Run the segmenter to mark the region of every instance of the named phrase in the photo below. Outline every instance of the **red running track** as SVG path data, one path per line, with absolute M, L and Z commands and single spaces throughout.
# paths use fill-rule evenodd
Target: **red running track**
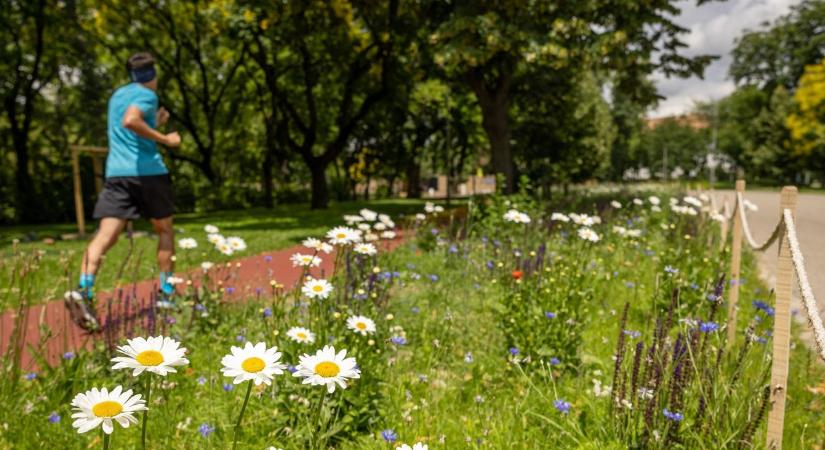
M 37 369 L 38 358 L 33 349 L 50 364 L 55 365 L 66 352 L 93 348 L 96 341 L 106 339 L 116 343 L 123 338 L 157 320 L 156 312 L 152 307 L 157 289 L 157 280 L 145 280 L 140 282 L 122 287 L 114 291 L 96 293 L 97 313 L 103 330 L 96 333 L 89 333 L 72 322 L 63 301 L 59 300 L 25 308 L 21 311 L 13 310 L 4 312 L 0 318 L 0 353 L 4 358 L 9 356 L 16 322 L 19 318 L 21 335 L 16 345 L 20 354 L 22 371 Z M 211 277 L 219 279 L 225 289 L 226 297 L 234 301 L 271 292 L 271 280 L 275 281 L 290 289 L 296 286 L 302 273 L 302 268 L 293 266 L 289 259 L 293 253 L 309 253 L 308 249 L 302 246 L 295 246 L 286 249 L 235 259 L 228 263 L 217 264 L 210 271 Z M 335 253 L 328 255 L 321 254 L 322 264 L 311 272 L 319 278 L 331 273 L 335 259 Z M 400 232 L 397 238 L 391 241 L 381 241 L 379 248 L 383 251 L 393 250 L 401 243 L 402 237 Z M 202 275 L 202 270 L 194 269 L 181 276 L 198 284 Z

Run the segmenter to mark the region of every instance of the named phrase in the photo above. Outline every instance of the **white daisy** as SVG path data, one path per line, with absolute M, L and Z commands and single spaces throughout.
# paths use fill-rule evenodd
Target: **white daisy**
M 613 226 L 613 232 L 621 236 L 625 236 L 627 234 L 627 230 L 625 227 L 619 226 Z
M 216 249 L 221 253 L 228 256 L 232 255 L 234 253 L 234 249 L 232 247 L 229 243 L 224 241 L 217 244 L 216 245 Z
M 628 229 L 626 232 L 626 236 L 634 238 L 637 238 L 641 236 L 642 232 L 641 230 L 637 229 Z
M 183 249 L 193 249 L 197 247 L 198 246 L 197 241 L 193 238 L 183 238 L 178 241 L 178 243 L 179 247 Z
M 374 255 L 378 252 L 376 248 L 373 244 L 367 243 L 356 244 L 353 248 L 354 252 L 364 255 Z
M 321 252 L 328 254 L 331 253 L 334 248 L 329 244 L 318 239 L 314 238 L 306 238 L 302 243 L 305 247 L 316 250 L 316 251 Z
M 634 198 L 632 201 L 635 205 L 639 206 L 643 205 L 643 201 L 642 200 L 638 198 Z
M 703 206 L 702 202 L 698 199 L 694 197 L 690 196 L 686 196 L 683 198 L 683 202 L 701 209 L 702 205 Z
M 428 445 L 418 442 L 411 447 L 407 444 L 403 444 L 395 448 L 397 449 L 394 450 L 428 450 Z
M 243 239 L 236 236 L 226 238 L 227 243 L 229 244 L 234 251 L 242 251 L 247 249 L 247 245 Z
M 622 204 L 619 202 L 615 200 L 614 200 L 610 202 L 610 205 L 615 209 L 620 209 L 622 208 Z
M 359 215 L 344 215 L 343 217 L 345 222 L 349 225 L 351 226 L 360 222 L 364 221 L 364 218 Z
M 347 319 L 347 325 L 351 330 L 364 336 L 368 334 L 374 334 L 376 331 L 376 326 L 374 321 L 364 316 L 352 316 Z
M 214 263 L 213 263 L 209 261 L 205 261 L 201 263 L 201 266 L 202 270 L 206 272 L 207 271 L 214 267 Z
M 433 210 L 435 213 L 439 213 L 444 211 L 444 210 L 443 206 L 439 205 L 435 205 L 433 208 Z
M 363 240 L 366 242 L 373 242 L 379 240 L 379 236 L 376 234 L 371 232 L 366 234 L 365 233 Z
M 219 233 L 219 228 L 213 225 L 209 224 L 208 224 L 204 226 L 204 231 L 209 234 L 215 234 Z
M 551 214 L 551 220 L 554 221 L 569 222 L 570 218 L 566 215 L 562 213 L 556 212 L 555 212 Z
M 378 231 L 383 231 L 387 229 L 387 225 L 381 222 L 376 222 L 375 224 L 374 222 L 373 228 Z
M 389 230 L 385 231 L 383 231 L 380 235 L 381 238 L 389 240 L 394 239 L 395 239 L 397 235 L 395 231 Z
M 291 256 L 290 260 L 292 261 L 294 267 L 316 267 L 320 265 L 322 261 L 321 258 L 313 255 L 304 254 L 296 253 Z
M 378 218 L 378 213 L 374 211 L 364 208 L 359 211 L 360 216 L 364 218 L 365 220 L 370 221 L 374 221 Z
M 284 374 L 285 364 L 280 363 L 281 354 L 276 347 L 267 348 L 265 342 L 260 342 L 254 345 L 248 341 L 243 348 L 232 346 L 230 354 L 224 356 L 221 362 L 224 367 L 220 369 L 226 377 L 234 377 L 233 383 L 238 384 L 245 381 L 253 381 L 255 385 L 265 384 L 270 385 L 274 375 Z
M 127 428 L 132 424 L 137 424 L 138 420 L 133 414 L 147 409 L 145 402 L 140 394 L 132 395 L 132 390 L 123 391 L 121 386 L 117 386 L 110 392 L 105 388 L 99 390 L 95 387 L 84 393 L 77 394 L 71 402 L 74 412 L 71 417 L 75 419 L 72 425 L 80 433 L 85 433 L 102 424 L 103 432 L 110 435 L 114 431 L 113 421 L 117 421 L 123 428 Z
M 162 376 L 176 372 L 175 367 L 190 363 L 185 356 L 187 349 L 180 346 L 179 342 L 171 338 L 162 336 L 146 338 L 140 337 L 129 339 L 126 345 L 118 346 L 118 352 L 126 356 L 113 357 L 111 361 L 116 364 L 111 369 L 133 369 L 132 375 L 137 376 L 145 371 L 154 373 Z
M 331 244 L 340 245 L 345 245 L 358 242 L 361 240 L 361 232 L 357 230 L 347 227 L 336 227 L 327 232 L 326 236 L 329 240 Z
M 649 196 L 648 200 L 650 204 L 656 206 L 660 205 L 660 201 L 659 197 L 655 196 Z
M 592 242 L 598 242 L 600 239 L 599 235 L 591 229 L 586 227 L 583 227 L 578 230 L 578 236 L 582 239 Z
M 415 216 L 415 219 L 418 221 L 423 221 L 426 219 L 426 215 L 421 213 L 417 213 Z
M 373 228 L 367 223 L 359 223 L 357 226 L 358 230 L 365 232 L 369 231 Z
M 310 298 L 315 298 L 326 299 L 334 288 L 326 279 L 316 279 L 308 277 L 302 288 L 302 293 Z
M 221 243 L 225 242 L 225 238 L 221 235 L 216 233 L 212 233 L 207 235 L 207 241 L 212 244 L 217 246 Z
M 395 222 L 388 215 L 384 214 L 379 214 L 378 216 L 378 220 L 385 225 L 390 228 L 395 228 Z
M 348 380 L 360 378 L 360 371 L 357 367 L 356 360 L 352 357 L 346 358 L 347 350 L 342 350 L 336 354 L 334 347 L 326 345 L 322 350 L 318 350 L 315 355 L 305 354 L 299 357 L 299 362 L 292 376 L 305 378 L 301 384 L 326 385 L 328 392 L 332 394 L 337 386 L 346 390 Z
M 292 327 L 286 333 L 289 338 L 298 343 L 315 343 L 315 335 L 309 329 L 301 327 Z
M 424 208 L 425 212 L 427 213 L 431 213 L 435 212 L 435 207 L 434 203 L 430 202 L 426 202 Z

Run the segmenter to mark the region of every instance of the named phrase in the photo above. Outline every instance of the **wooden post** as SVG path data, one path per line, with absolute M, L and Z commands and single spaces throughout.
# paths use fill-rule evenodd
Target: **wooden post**
M 738 203 L 738 196 L 740 193 L 744 195 L 745 187 L 745 181 L 741 179 L 736 181 L 736 190 L 737 198 L 734 203 L 732 242 L 732 248 L 730 277 L 729 281 L 730 285 L 728 309 L 727 334 L 727 343 L 728 349 L 735 342 L 736 334 L 736 325 L 741 269 L 742 227 L 742 218 L 739 212 L 743 210 Z
M 789 360 L 790 332 L 790 306 L 794 271 L 787 230 L 783 229 L 777 265 L 775 293 L 776 302 L 775 307 L 771 380 L 771 408 L 768 416 L 767 441 L 767 448 L 781 450 L 783 431 Z M 794 219 L 797 199 L 797 188 L 793 186 L 784 186 L 781 192 L 780 207 L 780 220 L 782 220 L 784 210 L 789 208 Z
M 102 189 L 103 179 L 103 170 L 102 157 L 97 155 L 93 155 L 92 159 L 93 165 L 93 169 L 94 177 L 96 192 L 99 194 Z
M 76 218 L 79 237 L 85 237 L 85 215 L 82 196 L 82 189 L 80 176 L 79 159 L 79 149 L 73 147 L 71 150 L 72 169 L 74 193 L 74 198 L 76 213 Z

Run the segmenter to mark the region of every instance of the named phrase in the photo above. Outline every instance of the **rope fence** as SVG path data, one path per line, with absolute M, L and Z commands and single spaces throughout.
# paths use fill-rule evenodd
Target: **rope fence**
M 726 246 L 726 238 L 732 221 L 731 264 L 731 287 L 729 295 L 727 331 L 728 335 L 727 346 L 733 345 L 736 335 L 736 319 L 739 294 L 742 240 L 753 250 L 763 252 L 779 241 L 775 288 L 774 289 L 776 301 L 774 319 L 772 364 L 771 371 L 771 407 L 768 418 L 767 448 L 781 450 L 786 396 L 790 346 L 790 308 L 793 280 L 795 274 L 808 322 L 813 332 L 816 350 L 821 359 L 825 362 L 825 328 L 817 309 L 816 299 L 810 284 L 795 224 L 795 213 L 798 192 L 795 186 L 784 186 L 780 195 L 780 208 L 778 221 L 772 233 L 764 242 L 760 243 L 754 239 L 747 216 L 747 201 L 744 196 L 745 180 L 737 180 L 735 203 L 732 210 L 726 201 L 722 213 L 718 211 L 715 198 L 711 196 L 712 214 L 718 216 L 722 231 L 722 246 Z

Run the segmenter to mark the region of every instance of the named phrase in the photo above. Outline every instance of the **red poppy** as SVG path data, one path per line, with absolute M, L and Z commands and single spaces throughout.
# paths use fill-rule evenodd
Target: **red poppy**
M 522 275 L 522 271 L 518 270 L 514 270 L 511 274 L 513 278 L 514 279 L 518 280 L 521 279 Z

